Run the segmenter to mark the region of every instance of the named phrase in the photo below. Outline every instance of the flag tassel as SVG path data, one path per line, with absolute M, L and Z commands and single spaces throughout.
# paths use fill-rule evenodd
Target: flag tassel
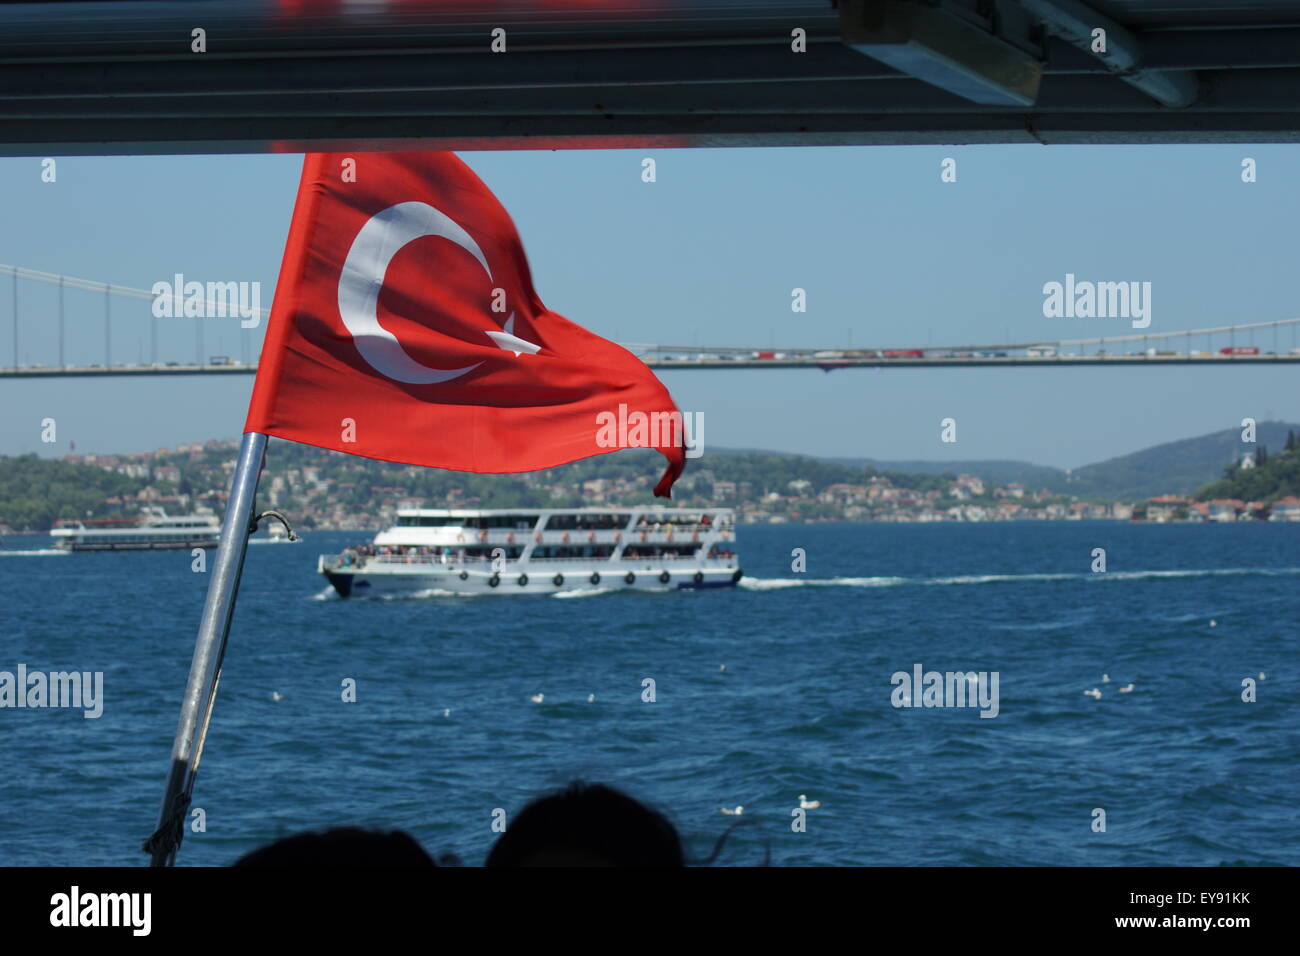
M 170 769 L 156 831 L 144 844 L 143 849 L 151 855 L 151 866 L 173 866 L 184 832 L 184 825 L 214 704 L 246 551 L 257 488 L 265 455 L 267 435 L 250 431 L 243 436 L 198 633 L 173 748 Z

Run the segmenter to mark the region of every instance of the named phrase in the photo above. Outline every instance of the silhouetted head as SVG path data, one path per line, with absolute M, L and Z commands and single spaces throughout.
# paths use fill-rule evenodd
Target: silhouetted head
M 352 827 L 339 827 L 320 832 L 311 832 L 284 838 L 246 854 L 235 862 L 234 866 L 269 867 L 432 867 L 438 865 L 410 835 L 402 831 L 375 831 Z
M 678 832 L 664 815 L 609 787 L 576 782 L 561 790 L 531 802 L 511 821 L 490 852 L 485 865 L 490 867 L 549 866 L 682 867 L 685 861 Z

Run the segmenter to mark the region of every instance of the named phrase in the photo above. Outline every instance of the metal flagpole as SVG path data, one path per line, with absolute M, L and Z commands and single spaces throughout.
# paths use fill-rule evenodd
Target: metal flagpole
M 249 536 L 259 478 L 264 459 L 268 436 L 251 431 L 243 436 L 198 633 L 172 753 L 171 766 L 156 831 L 143 845 L 154 866 L 172 866 L 184 833 L 186 816 L 215 699 Z

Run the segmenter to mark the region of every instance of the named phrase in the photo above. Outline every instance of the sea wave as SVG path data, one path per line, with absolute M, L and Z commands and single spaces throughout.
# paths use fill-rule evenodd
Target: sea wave
M 971 575 L 922 579 L 913 583 L 928 585 L 955 585 L 1034 581 L 1054 581 L 1088 577 L 1088 575 L 1065 573 L 1029 573 L 1025 574 L 997 574 Z
M 1300 568 L 1226 568 L 1222 569 L 1203 569 L 1144 571 L 1127 571 L 1109 572 L 1085 577 L 1110 578 L 1121 580 L 1134 580 L 1156 578 L 1190 578 L 1194 577 L 1243 575 L 1256 576 L 1291 576 L 1300 574 Z
M 1109 580 L 1125 581 L 1170 578 L 1175 579 L 1224 576 L 1287 576 L 1300 575 L 1300 568 L 1220 568 L 1216 569 L 1189 569 L 1122 571 L 1115 572 L 988 574 L 919 578 L 881 576 L 869 577 L 797 578 L 757 578 L 746 576 L 739 583 L 740 587 L 755 591 L 765 591 L 801 587 L 858 587 L 863 588 L 905 586 L 945 586 L 1084 580 L 1092 581 Z
M 744 576 L 739 583 L 740 587 L 750 590 L 777 590 L 787 588 L 809 586 L 836 587 L 885 587 L 916 582 L 900 577 L 840 577 L 825 579 L 801 579 L 779 578 L 767 579 Z
M 580 598 L 612 593 L 617 589 L 610 588 L 595 587 L 556 592 L 550 596 L 557 598 Z

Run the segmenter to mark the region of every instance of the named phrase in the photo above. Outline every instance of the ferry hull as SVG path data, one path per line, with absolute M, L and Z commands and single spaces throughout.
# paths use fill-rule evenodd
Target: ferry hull
M 125 541 L 106 543 L 74 543 L 70 544 L 56 543 L 55 548 L 72 552 L 107 551 L 146 551 L 169 550 L 190 550 L 196 547 L 207 549 L 218 547 L 218 540 L 205 538 L 182 541 L 149 542 L 145 541 Z
M 735 587 L 743 573 L 733 568 L 695 568 L 675 570 L 625 569 L 536 572 L 512 570 L 497 574 L 487 571 L 452 568 L 372 571 L 366 570 L 327 569 L 322 567 L 321 572 L 341 598 L 444 592 L 451 595 L 545 595 L 597 590 L 623 590 L 656 592 Z

